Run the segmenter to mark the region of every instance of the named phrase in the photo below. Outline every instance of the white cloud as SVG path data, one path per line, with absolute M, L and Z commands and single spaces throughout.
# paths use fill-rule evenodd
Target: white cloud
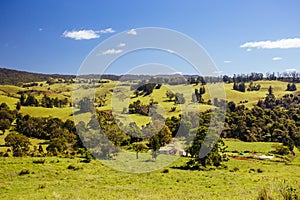
M 136 35 L 137 35 L 137 31 L 135 29 L 131 29 L 131 30 L 127 32 L 127 34 Z
M 43 28 L 39 28 L 38 31 L 43 31 Z
M 278 61 L 283 59 L 280 57 L 273 57 L 272 60 L 274 61 Z
M 125 43 L 121 43 L 117 46 L 120 47 L 125 47 L 127 45 Z
M 96 32 L 103 33 L 113 33 L 116 31 L 111 28 L 106 28 L 108 29 L 104 29 Z
M 114 54 L 118 54 L 123 52 L 124 51 L 120 49 L 116 49 L 112 48 L 114 49 L 109 49 L 101 53 L 104 55 Z
M 246 50 L 247 52 L 251 52 L 253 50 L 251 48 L 247 48 Z
M 283 49 L 296 48 L 300 48 L 300 38 L 285 38 L 287 39 L 283 39 L 272 41 L 271 40 L 261 41 L 256 42 L 256 41 L 253 42 L 249 42 L 245 43 L 240 46 L 242 48 L 256 48 L 261 49 L 259 48 L 266 49 Z
M 233 61 L 227 60 L 225 60 L 224 63 L 228 64 L 232 62 Z
M 64 31 L 63 36 L 64 37 L 73 39 L 78 40 L 86 40 L 98 38 L 101 36 L 98 34 L 97 35 L 97 31 L 91 30 L 81 30 L 77 31 Z
M 297 70 L 294 68 L 289 68 L 284 71 L 288 72 L 292 72 Z

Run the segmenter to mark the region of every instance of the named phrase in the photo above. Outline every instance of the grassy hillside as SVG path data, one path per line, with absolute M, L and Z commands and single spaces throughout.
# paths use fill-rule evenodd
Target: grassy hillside
M 111 110 L 113 108 L 118 118 L 126 123 L 134 120 L 140 126 L 149 122 L 150 118 L 145 116 L 137 115 L 127 115 L 122 113 L 124 107 L 128 107 L 129 103 L 139 100 L 145 104 L 149 104 L 150 100 L 158 102 L 160 113 L 166 117 L 177 116 L 183 111 L 186 112 L 193 110 L 199 110 L 204 111 L 212 107 L 206 104 L 202 104 L 192 103 L 191 100 L 195 89 L 199 89 L 200 86 L 190 85 L 163 85 L 159 90 L 155 89 L 152 94 L 145 96 L 140 96 L 136 97 L 130 89 L 130 83 L 125 84 L 118 81 L 111 81 L 108 83 L 96 84 L 96 90 L 88 89 L 83 89 L 77 90 L 78 85 L 66 84 L 61 83 L 49 85 L 44 82 L 38 82 L 39 86 L 27 87 L 26 88 L 9 85 L 0 85 L 0 103 L 4 102 L 8 104 L 11 109 L 14 109 L 20 96 L 20 92 L 27 92 L 26 94 L 34 95 L 40 101 L 44 95 L 54 98 L 62 99 L 67 98 L 72 101 L 73 90 L 78 91 L 76 97 L 78 101 L 88 92 L 95 92 L 95 98 L 106 95 L 106 105 L 101 107 L 97 107 L 98 110 Z M 219 96 L 216 94 L 211 96 L 209 95 L 214 91 L 216 93 L 225 91 L 227 101 L 233 101 L 237 104 L 242 104 L 248 107 L 253 107 L 259 99 L 263 99 L 268 92 L 269 85 L 273 87 L 273 92 L 276 97 L 281 97 L 285 94 L 295 93 L 300 91 L 300 84 L 296 84 L 298 89 L 297 91 L 291 92 L 286 90 L 287 83 L 279 81 L 256 81 L 255 84 L 260 84 L 262 88 L 258 91 L 251 91 L 241 92 L 233 90 L 233 84 L 222 84 L 218 83 L 205 86 L 207 92 L 202 96 L 206 102 L 215 96 Z M 46 116 L 60 117 L 64 120 L 67 119 L 71 119 L 72 109 L 69 107 L 60 109 L 60 108 L 49 109 L 41 107 L 21 107 L 23 108 L 19 111 L 24 114 L 31 114 L 34 116 L 48 117 Z M 175 93 L 183 93 L 186 100 L 186 104 L 176 105 L 166 97 L 166 91 L 171 91 Z M 175 112 L 170 112 L 172 107 L 176 107 Z M 214 90 L 209 92 L 209 88 L 213 88 Z

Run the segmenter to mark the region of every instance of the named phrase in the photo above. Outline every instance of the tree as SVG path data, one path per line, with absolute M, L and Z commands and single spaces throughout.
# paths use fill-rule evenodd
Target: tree
M 295 84 L 293 82 L 292 84 L 288 83 L 287 86 L 287 91 L 296 91 L 297 89 Z
M 21 108 L 21 103 L 19 102 L 17 102 L 16 106 L 16 110 L 18 110 L 18 112 Z
M 157 151 L 160 147 L 160 143 L 159 139 L 157 135 L 154 135 L 154 136 L 150 138 L 150 145 L 152 149 L 152 158 L 155 158 L 156 160 L 157 155 Z
M 226 154 L 224 154 L 226 148 L 224 143 L 220 138 L 218 139 L 212 137 L 219 137 L 216 135 L 208 136 L 211 137 L 210 141 L 212 141 L 211 139 L 216 139 L 217 142 L 214 144 L 210 144 L 208 141 L 206 145 L 204 142 L 204 138 L 206 137 L 207 129 L 208 131 L 207 127 L 200 127 L 197 132 L 193 142 L 191 145 L 188 150 L 189 152 L 194 158 L 187 162 L 187 166 L 191 168 L 199 168 L 200 166 L 204 167 L 211 166 L 220 166 L 222 162 L 227 160 Z M 207 148 L 211 151 L 204 157 L 203 158 L 198 156 L 200 151 L 201 147 L 206 148 Z
M 0 110 L 9 110 L 9 106 L 5 103 L 1 103 L 0 108 Z
M 136 153 L 136 159 L 140 158 L 138 156 L 139 151 L 140 152 L 143 151 L 148 148 L 146 144 L 143 142 L 136 142 L 132 144 L 133 148 Z
M 12 147 L 13 153 L 14 156 L 21 157 L 27 154 L 30 148 L 29 149 L 30 142 L 28 138 L 27 137 L 20 134 L 15 133 L 11 133 L 7 135 L 5 139 L 5 145 L 10 146 Z
M 20 97 L 20 104 L 23 106 L 25 103 L 26 97 L 23 92 Z
M 167 91 L 166 94 L 167 98 L 169 98 L 169 101 L 173 101 L 172 100 L 175 96 L 175 94 L 173 92 L 169 91 Z
M 176 93 L 175 98 L 175 103 L 178 104 L 184 104 L 185 103 L 185 99 L 182 93 Z
M 59 154 L 57 153 L 62 153 L 63 151 L 67 149 L 67 140 L 63 137 L 59 137 L 61 138 L 54 138 L 50 140 L 49 144 L 46 149 L 49 152 L 56 156 Z
M 9 129 L 11 124 L 9 120 L 7 119 L 0 119 L 0 129 L 3 133 L 4 135 L 5 131 L 5 130 Z
M 81 113 L 92 112 L 93 112 L 94 108 L 93 102 L 87 97 L 84 97 L 83 99 L 79 101 L 78 105 Z
M 172 133 L 168 127 L 168 126 L 165 125 L 158 133 L 157 135 L 160 145 L 163 146 L 170 142 L 172 139 Z
M 268 90 L 268 94 L 271 95 L 273 95 L 273 90 L 272 86 L 269 86 Z
M 36 106 L 36 108 L 39 104 L 38 101 L 34 96 L 30 95 L 26 98 L 26 99 L 25 103 L 22 105 L 27 106 Z
M 246 91 L 246 87 L 244 82 L 243 82 L 239 84 L 239 91 L 244 92 Z

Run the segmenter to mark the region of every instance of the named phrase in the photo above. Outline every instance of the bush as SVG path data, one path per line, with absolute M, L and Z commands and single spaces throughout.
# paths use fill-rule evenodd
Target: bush
M 31 173 L 30 170 L 26 169 L 24 169 L 19 172 L 19 176 L 26 175 L 26 174 L 30 174 Z
M 285 146 L 282 144 L 276 144 L 271 147 L 275 148 L 276 149 L 270 152 L 272 153 L 282 155 L 288 155 L 290 151 L 289 148 L 290 147 Z
M 300 196 L 298 192 L 297 194 L 297 190 L 291 186 L 282 186 L 284 187 L 280 189 L 280 192 L 283 198 L 283 199 L 288 200 L 299 200 L 300 198 Z
M 264 171 L 262 169 L 258 168 L 257 171 L 258 173 L 262 173 Z
M 45 159 L 40 159 L 38 160 L 33 160 L 32 162 L 35 164 L 44 164 L 45 163 Z
M 265 188 L 263 188 L 259 193 L 258 198 L 256 199 L 261 200 L 273 200 L 274 198 L 269 194 L 270 192 Z
M 74 165 L 72 164 L 71 164 L 66 168 L 72 170 L 76 170 L 83 169 L 83 167 Z

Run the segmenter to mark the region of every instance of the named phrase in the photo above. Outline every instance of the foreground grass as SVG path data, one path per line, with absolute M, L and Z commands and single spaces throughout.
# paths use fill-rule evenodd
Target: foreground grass
M 238 160 L 231 160 L 226 163 L 229 169 L 222 169 L 207 171 L 193 171 L 177 169 L 176 166 L 182 166 L 187 160 L 187 158 L 180 158 L 167 167 L 168 171 L 163 172 L 163 169 L 148 173 L 127 173 L 114 170 L 105 166 L 100 161 L 95 160 L 90 163 L 81 163 L 79 159 L 72 159 L 64 158 L 51 157 L 47 158 L 0 158 L 0 199 L 117 199 L 223 199 L 256 199 L 261 188 L 274 188 L 280 184 L 284 179 L 286 183 L 296 187 L 300 176 L 299 172 L 300 166 L 297 162 L 288 165 L 278 162 L 255 160 L 250 161 Z M 36 164 L 32 161 L 45 159 L 45 164 Z M 30 174 L 22 175 L 18 174 L 23 170 L 28 170 Z M 273 196 L 279 195 L 279 191 L 273 190 Z M 70 165 L 74 166 L 78 170 L 68 169 Z M 260 173 L 256 172 L 259 168 L 263 171 Z

